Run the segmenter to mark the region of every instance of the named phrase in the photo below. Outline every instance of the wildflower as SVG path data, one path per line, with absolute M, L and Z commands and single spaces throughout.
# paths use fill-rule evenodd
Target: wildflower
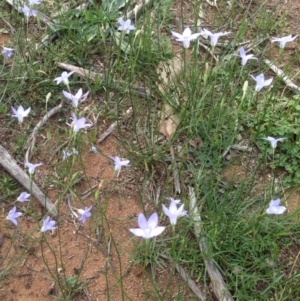
M 53 80 L 56 81 L 57 85 L 58 85 L 62 82 L 66 85 L 68 86 L 69 84 L 69 80 L 68 78 L 75 72 L 73 71 L 72 71 L 68 73 L 66 71 L 62 72 L 62 73 L 60 77 L 57 77 Z
M 277 200 L 271 200 L 271 203 L 270 201 L 269 206 L 266 211 L 267 214 L 277 214 L 275 215 L 281 214 L 285 212 L 287 208 L 283 206 L 280 206 L 280 201 L 282 200 L 278 199 L 275 199 Z
M 247 61 L 251 59 L 253 59 L 257 60 L 256 56 L 255 58 L 253 54 L 249 54 L 247 55 L 245 51 L 244 47 L 241 47 L 239 51 L 239 55 L 236 56 L 239 56 L 242 60 L 242 64 L 243 66 L 246 65 Z
M 25 163 L 25 167 L 29 168 L 28 169 L 29 174 L 33 174 L 35 170 L 36 167 L 43 165 L 43 163 L 34 164 L 27 162 Z
M 84 211 L 83 209 L 78 209 L 78 211 L 81 215 L 81 218 L 80 216 L 79 221 L 82 221 L 80 222 L 85 223 L 86 219 L 91 216 L 90 209 L 91 211 L 92 206 L 88 207 L 90 208 L 86 207 L 85 207 Z
M 49 230 L 52 230 L 56 227 L 54 227 L 56 223 L 56 221 L 50 220 L 50 218 L 48 215 L 44 221 L 43 220 L 43 225 L 40 231 L 43 232 L 45 232 Z
M 129 166 L 130 160 L 121 160 L 121 158 L 117 156 L 114 157 L 112 156 L 109 157 L 114 161 L 115 166 L 115 170 L 121 170 L 121 167 L 124 166 Z
M 30 194 L 26 192 L 22 192 L 17 199 L 17 201 L 21 202 L 25 202 L 29 201 Z
M 29 4 L 32 5 L 39 5 L 40 4 L 40 0 L 28 0 Z
M 65 160 L 72 155 L 72 153 L 65 150 L 63 150 L 63 159 L 61 160 Z
M 19 7 L 19 11 L 23 12 L 23 14 L 27 17 L 31 17 L 31 16 L 35 17 L 37 15 L 37 11 L 28 7 L 29 6 L 24 5 L 23 7 Z
M 175 203 L 176 204 L 180 204 L 181 201 L 178 199 L 179 200 L 175 200 L 175 199 L 171 197 L 167 197 L 168 201 L 169 199 L 170 201 Z
M 2 53 L 6 59 L 12 56 L 14 49 L 11 48 L 3 47 Z
M 258 92 L 263 88 L 263 87 L 268 86 L 272 83 L 273 79 L 274 78 L 271 78 L 267 80 L 265 80 L 264 75 L 263 73 L 255 77 L 251 75 L 250 75 L 256 82 L 255 91 Z
M 92 144 L 91 150 L 92 152 L 97 153 L 98 153 L 97 147 L 93 145 Z
M 89 91 L 83 95 L 81 94 L 83 93 L 81 87 L 75 95 L 72 95 L 72 94 L 65 91 L 63 91 L 64 96 L 68 99 L 71 100 L 74 107 L 78 107 L 79 102 L 80 100 L 82 101 L 88 96 L 89 92 Z
M 145 217 L 143 213 L 140 213 L 138 217 L 138 226 L 141 228 L 137 228 L 129 229 L 133 234 L 139 237 L 143 237 L 143 238 L 147 239 L 160 235 L 165 229 L 165 227 L 159 226 L 161 227 L 157 227 L 158 223 L 158 217 L 157 213 L 153 213 L 149 218 L 148 221 Z
M 173 201 L 172 200 L 168 209 L 164 204 L 162 205 L 165 215 L 169 217 L 170 221 L 171 224 L 174 225 L 176 224 L 178 216 L 179 217 L 187 214 L 186 211 L 182 210 L 184 209 L 184 204 L 182 204 L 178 209 L 176 202 Z M 176 201 L 178 201 L 177 199 Z
M 124 22 L 123 18 L 120 18 L 117 20 L 120 25 L 118 28 L 118 31 L 124 31 L 128 34 L 131 31 L 136 29 L 134 25 L 131 25 L 131 20 L 129 19 L 125 21 Z
M 279 46 L 280 48 L 284 48 L 286 43 L 295 40 L 298 35 L 295 35 L 293 38 L 292 35 L 287 35 L 289 36 L 285 36 L 281 38 L 272 37 L 271 43 L 275 42 L 279 42 L 280 43 Z
M 78 155 L 79 153 L 73 146 L 72 151 L 74 155 Z
M 184 49 L 185 48 L 189 48 L 190 44 L 190 41 L 197 39 L 199 37 L 200 33 L 198 33 L 192 34 L 192 33 L 189 27 L 185 28 L 182 34 L 176 33 L 178 32 L 171 31 L 172 35 L 176 37 L 176 41 L 183 42 Z
M 287 138 L 277 138 L 277 139 L 273 137 L 267 136 L 269 137 L 261 138 L 270 142 L 272 148 L 275 149 L 277 147 L 277 143 L 285 140 Z
M 212 46 L 214 47 L 217 44 L 219 37 L 230 34 L 230 32 L 225 32 L 213 33 L 206 29 L 204 29 L 200 34 L 205 36 L 209 36 L 210 37 L 211 45 Z
M 6 218 L 8 220 L 9 220 L 17 226 L 18 224 L 17 220 L 15 220 L 23 214 L 20 212 L 16 212 L 16 206 L 14 206 L 9 212 Z
M 79 119 L 78 120 L 76 116 L 73 112 L 72 115 L 73 117 L 70 118 L 74 121 L 70 124 L 66 124 L 72 127 L 74 132 L 77 133 L 80 129 L 84 129 L 84 128 L 92 126 L 92 124 L 88 124 L 84 122 L 86 122 L 86 119 L 83 117 Z
M 12 116 L 18 118 L 18 121 L 22 123 L 23 122 L 23 118 L 28 116 L 29 113 L 31 109 L 30 107 L 26 110 L 25 111 L 22 105 L 21 105 L 19 106 L 18 106 L 17 110 L 12 107 L 11 107 L 14 114 L 12 114 Z

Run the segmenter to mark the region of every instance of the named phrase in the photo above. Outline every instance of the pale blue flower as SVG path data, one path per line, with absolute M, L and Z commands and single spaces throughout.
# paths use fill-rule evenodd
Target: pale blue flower
M 81 102 L 85 100 L 89 93 L 89 90 L 87 93 L 83 94 L 81 87 L 75 95 L 73 95 L 65 91 L 63 91 L 64 96 L 68 99 L 72 101 L 73 107 L 78 107 L 79 102 L 81 101 Z
M 190 44 L 191 41 L 197 39 L 200 35 L 202 33 L 194 33 L 193 35 L 189 27 L 188 27 L 186 28 L 185 28 L 182 34 L 176 33 L 178 32 L 171 31 L 172 35 L 176 37 L 176 41 L 182 42 L 184 48 L 189 48 Z
M 267 214 L 277 214 L 275 215 L 281 214 L 285 212 L 287 208 L 283 206 L 280 206 L 280 204 L 281 200 L 279 199 L 275 199 L 277 200 L 271 200 L 271 203 L 270 201 L 269 206 L 266 211 Z
M 33 174 L 35 170 L 36 167 L 43 165 L 43 163 L 34 164 L 27 162 L 25 163 L 25 167 L 29 168 L 28 169 L 29 174 Z
M 268 136 L 269 137 L 261 138 L 262 139 L 269 141 L 271 145 L 271 147 L 275 149 L 277 147 L 277 143 L 285 140 L 287 138 L 276 138 Z
M 73 146 L 72 151 L 73 155 L 78 155 L 79 153 Z
M 12 107 L 11 108 L 14 114 L 12 114 L 12 117 L 14 117 L 18 118 L 18 120 L 21 124 L 23 121 L 24 117 L 27 117 L 31 109 L 30 107 L 26 110 L 25 111 L 22 105 L 19 105 L 17 109 L 17 110 Z
M 26 17 L 30 17 L 33 16 L 33 17 L 37 16 L 37 11 L 28 7 L 27 5 L 22 6 L 24 7 L 19 7 L 19 11 L 23 12 L 23 13 Z
M 63 151 L 63 156 L 62 160 L 66 160 L 68 157 L 72 156 L 72 153 L 67 151 L 68 150 L 63 150 L 62 153 Z
M 6 59 L 7 59 L 13 55 L 13 53 L 14 49 L 5 47 L 3 47 L 2 53 Z
M 75 72 L 73 71 L 72 71 L 68 73 L 66 71 L 62 72 L 62 73 L 60 77 L 57 77 L 53 80 L 56 81 L 57 85 L 58 85 L 62 82 L 66 85 L 68 86 L 69 84 L 69 80 L 68 78 Z
M 117 156 L 114 157 L 112 156 L 109 157 L 114 161 L 115 169 L 116 170 L 121 170 L 122 166 L 129 166 L 130 161 L 128 160 L 121 160 L 121 158 Z
M 44 221 L 43 220 L 43 225 L 40 231 L 43 232 L 50 231 L 48 230 L 53 230 L 55 227 L 56 221 L 50 220 L 50 218 L 48 215 Z
M 29 4 L 32 5 L 39 5 L 40 4 L 40 0 L 28 0 Z
M 184 204 L 182 204 L 178 209 L 177 207 L 177 203 L 173 201 L 172 200 L 168 209 L 164 204 L 162 205 L 163 209 L 164 212 L 166 216 L 168 216 L 172 225 L 175 225 L 177 222 L 178 217 L 183 216 L 187 214 L 185 210 L 184 212 Z
M 247 61 L 253 59 L 257 60 L 256 56 L 255 58 L 253 54 L 249 54 L 247 55 L 245 51 L 244 47 L 241 47 L 239 51 L 239 55 L 236 56 L 239 56 L 241 58 L 243 67 L 245 64 L 246 66 Z
M 118 27 L 118 31 L 124 31 L 128 34 L 131 31 L 136 29 L 134 25 L 131 25 L 131 21 L 132 20 L 128 19 L 125 21 L 124 22 L 123 18 L 120 18 L 116 21 L 121 25 Z
M 203 30 L 200 34 L 204 36 L 209 36 L 210 38 L 210 42 L 212 47 L 216 46 L 216 45 L 218 41 L 219 37 L 224 36 L 230 34 L 230 32 L 225 32 L 213 33 L 210 31 L 206 29 L 203 29 Z
M 255 77 L 251 75 L 250 75 L 253 79 L 254 80 L 256 81 L 255 91 L 258 92 L 264 87 L 268 86 L 272 83 L 273 79 L 274 78 L 267 79 L 269 80 L 265 80 L 264 74 L 262 72 L 261 74 Z
M 17 201 L 22 202 L 27 202 L 31 200 L 27 199 L 30 197 L 30 194 L 26 192 L 22 192 L 17 199 Z
M 8 220 L 9 220 L 17 226 L 18 224 L 17 220 L 15 220 L 23 214 L 20 212 L 16 212 L 16 206 L 14 206 L 9 212 L 6 218 Z
M 291 41 L 295 40 L 298 35 L 295 35 L 293 38 L 292 35 L 287 35 L 289 36 L 285 36 L 281 38 L 272 37 L 271 43 L 275 42 L 279 42 L 280 43 L 279 46 L 280 48 L 284 48 L 287 42 L 291 42 Z
M 80 216 L 79 221 L 82 221 L 80 222 L 85 223 L 87 218 L 91 216 L 90 209 L 91 211 L 92 206 L 88 207 L 90 208 L 86 207 L 84 208 L 86 209 L 78 209 L 78 211 L 81 215 L 81 218 Z
M 78 119 L 74 113 L 72 113 L 73 118 L 72 116 L 71 119 L 74 121 L 70 124 L 66 124 L 73 128 L 73 130 L 76 134 L 80 129 L 82 129 L 92 126 L 92 124 L 90 124 L 86 123 L 86 119 L 83 117 L 79 119 Z
M 143 213 L 140 213 L 138 217 L 138 226 L 141 228 L 135 228 L 129 229 L 133 234 L 139 237 L 143 237 L 143 238 L 147 239 L 160 235 L 165 229 L 165 227 L 159 226 L 158 228 L 158 217 L 157 213 L 153 213 L 149 218 L 148 221 L 145 217 Z
M 99 153 L 96 146 L 92 145 L 91 150 L 91 151 L 95 153 Z

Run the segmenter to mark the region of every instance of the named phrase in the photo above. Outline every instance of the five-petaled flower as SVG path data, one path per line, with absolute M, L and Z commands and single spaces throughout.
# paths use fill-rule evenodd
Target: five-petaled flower
M 253 54 L 249 54 L 247 55 L 245 51 L 244 47 L 241 47 L 239 50 L 239 54 L 236 56 L 239 56 L 241 58 L 243 67 L 245 64 L 246 66 L 247 61 L 253 59 L 257 60 L 256 56 L 255 58 Z
M 89 90 L 87 93 L 83 94 L 82 89 L 81 87 L 75 95 L 74 95 L 63 90 L 63 93 L 66 98 L 72 101 L 73 106 L 76 107 L 77 107 L 80 101 L 83 102 L 88 95 L 89 94 Z
M 142 237 L 146 239 L 149 239 L 156 236 L 160 235 L 165 229 L 166 228 L 161 226 L 157 226 L 158 224 L 158 217 L 157 213 L 153 213 L 149 218 L 148 221 L 146 218 L 143 213 L 140 213 L 138 217 L 138 226 L 141 228 L 135 228 L 129 229 L 133 234 L 139 237 Z
M 11 48 L 3 47 L 2 53 L 6 59 L 12 56 L 14 49 Z
M 162 205 L 165 215 L 169 217 L 170 221 L 171 224 L 174 225 L 176 224 L 178 217 L 183 216 L 187 216 L 187 212 L 184 209 L 184 204 L 183 204 L 178 208 L 177 209 L 177 204 L 180 204 L 180 200 L 174 200 L 173 198 L 169 198 L 171 201 L 169 208 L 167 208 L 164 204 Z
M 291 42 L 291 41 L 295 40 L 298 35 L 295 35 L 293 38 L 292 35 L 287 35 L 289 36 L 285 36 L 281 38 L 272 37 L 271 43 L 275 42 L 279 42 L 280 43 L 279 46 L 280 48 L 284 48 L 287 42 Z
M 48 215 L 44 221 L 43 220 L 43 225 L 40 231 L 43 232 L 50 231 L 48 230 L 53 230 L 55 227 L 56 221 L 50 220 L 50 218 Z
M 134 25 L 131 24 L 131 20 L 130 19 L 124 20 L 122 19 L 124 18 L 120 18 L 117 20 L 120 25 L 118 28 L 118 31 L 124 31 L 128 34 L 131 31 L 136 29 Z
M 176 41 L 182 42 L 183 44 L 184 48 L 189 48 L 190 44 L 191 41 L 197 39 L 200 35 L 200 33 L 194 33 L 193 35 L 189 27 L 188 27 L 186 28 L 185 28 L 182 34 L 176 33 L 178 32 L 171 31 L 172 35 L 176 37 Z
M 273 79 L 274 78 L 267 79 L 269 80 L 265 80 L 264 74 L 262 72 L 261 74 L 255 77 L 251 75 L 250 75 L 253 79 L 254 80 L 256 81 L 255 91 L 258 92 L 264 87 L 268 86 L 272 83 Z
M 24 7 L 19 7 L 19 11 L 23 12 L 23 14 L 27 17 L 31 17 L 31 16 L 35 17 L 37 15 L 37 11 L 28 7 L 27 5 L 22 6 Z
M 212 47 L 216 46 L 216 45 L 218 41 L 219 37 L 224 36 L 230 34 L 230 32 L 225 32 L 213 33 L 210 31 L 206 29 L 203 29 L 203 30 L 200 34 L 204 36 L 209 36 L 210 38 L 210 42 Z
M 75 72 L 73 71 L 72 71 L 68 73 L 66 71 L 62 72 L 62 73 L 60 77 L 57 77 L 53 80 L 56 81 L 57 85 L 58 85 L 62 82 L 66 85 L 68 86 L 69 84 L 69 80 L 68 78 Z
M 275 149 L 277 147 L 277 143 L 285 140 L 287 138 L 276 138 L 269 136 L 267 137 L 261 138 L 270 142 L 271 147 Z
M 116 170 L 121 170 L 122 166 L 129 166 L 130 160 L 121 160 L 121 158 L 117 156 L 114 157 L 112 156 L 109 157 L 114 161 L 115 169 Z
M 12 110 L 14 114 L 12 114 L 12 116 L 18 118 L 18 120 L 21 124 L 23 122 L 23 118 L 28 116 L 29 113 L 31 109 L 30 107 L 26 110 L 25 111 L 22 105 L 19 105 L 17 109 L 17 111 L 15 108 L 11 107 Z
M 87 218 L 91 216 L 90 209 L 91 211 L 92 206 L 88 207 L 85 207 L 85 209 L 78 209 L 79 214 L 80 212 L 81 218 L 80 216 L 79 221 L 82 221 L 80 222 L 85 223 Z
M 269 206 L 266 211 L 267 214 L 277 214 L 275 215 L 281 214 L 285 212 L 287 208 L 283 206 L 280 206 L 280 204 L 281 200 L 279 199 L 275 199 L 277 200 L 271 200 L 271 203 L 270 201 Z
M 16 206 L 14 206 L 9 212 L 6 218 L 8 220 L 9 220 L 17 226 L 18 224 L 17 220 L 15 220 L 23 214 L 20 212 L 16 212 Z
M 30 196 L 30 194 L 26 192 L 22 192 L 17 199 L 17 201 L 22 202 L 27 202 L 30 200 L 28 199 Z
M 72 115 L 73 117 L 70 118 L 74 121 L 70 124 L 66 124 L 72 127 L 74 132 L 76 133 L 81 129 L 82 129 L 92 126 L 92 124 L 90 124 L 86 123 L 86 119 L 84 117 L 80 118 L 79 120 L 73 112 Z
M 43 163 L 31 164 L 33 163 L 26 162 L 25 165 L 26 168 L 27 166 L 29 174 L 33 174 L 35 170 L 36 167 L 43 165 Z

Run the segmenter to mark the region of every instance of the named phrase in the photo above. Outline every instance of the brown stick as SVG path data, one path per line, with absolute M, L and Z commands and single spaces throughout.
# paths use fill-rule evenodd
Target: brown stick
M 87 69 L 76 67 L 76 66 L 64 63 L 58 62 L 57 65 L 61 68 L 70 71 L 74 71 L 74 73 L 83 78 L 88 78 L 92 80 L 94 80 L 98 78 L 100 80 L 104 80 L 104 76 L 103 74 L 94 72 Z M 133 92 L 139 96 L 144 98 L 149 97 L 150 93 L 145 89 L 135 85 L 130 85 L 128 88 L 128 83 L 118 80 L 110 80 L 110 85 L 114 88 L 123 92 L 127 90 L 129 90 Z M 127 87 L 127 89 L 125 88 L 123 87 Z
M 210 277 L 213 289 L 215 295 L 219 301 L 234 301 L 234 300 L 226 285 L 220 272 L 216 266 L 213 260 L 207 257 L 212 257 L 208 254 L 207 239 L 203 234 L 201 236 L 201 219 L 198 208 L 196 204 L 196 199 L 194 189 L 191 187 L 189 187 L 190 205 L 190 212 L 194 222 L 194 230 L 196 237 L 200 240 L 199 245 L 201 251 L 206 258 L 204 258 L 204 263 Z
M 39 203 L 47 209 L 51 215 L 56 217 L 57 216 L 57 212 L 56 208 L 52 203 L 43 193 L 39 188 L 33 181 L 32 185 L 29 177 L 26 172 L 23 171 L 16 162 L 2 145 L 0 145 L 0 163 L 5 169 L 7 171 L 25 188 L 29 191 L 32 189 L 32 193 Z

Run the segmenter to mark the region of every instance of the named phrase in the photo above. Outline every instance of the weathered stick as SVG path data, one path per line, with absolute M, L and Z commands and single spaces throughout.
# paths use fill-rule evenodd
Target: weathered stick
M 12 158 L 5 148 L 1 145 L 0 146 L 0 164 L 25 188 L 26 188 L 29 192 L 32 187 L 32 193 L 39 203 L 47 209 L 52 216 L 57 216 L 57 212 L 56 208 L 52 203 L 43 193 L 39 188 L 33 181 L 31 187 L 31 182 L 29 177 L 25 171 L 21 169 L 14 159 Z
M 126 14 L 126 18 L 129 19 L 133 20 L 134 19 L 138 19 L 138 18 L 143 11 L 144 10 L 148 7 L 152 5 L 154 2 L 154 0 L 143 0 L 141 4 L 136 4 L 134 8 Z
M 197 297 L 199 300 L 203 301 L 207 300 L 206 296 L 203 294 L 196 284 L 190 277 L 186 272 L 183 267 L 176 263 L 174 263 L 174 262 L 170 255 L 169 256 L 168 255 L 169 259 L 173 262 L 177 271 L 183 280 L 187 282 L 188 285 L 193 292 Z
M 172 145 L 170 148 L 170 150 L 171 158 L 173 170 L 173 174 L 174 180 L 175 191 L 179 194 L 181 193 L 181 189 L 179 177 L 179 173 L 174 153 L 174 149 Z
M 287 76 L 284 72 L 273 63 L 267 59 L 264 59 L 264 63 L 278 76 L 281 77 L 281 78 L 287 86 L 288 87 L 292 90 L 297 94 L 300 94 L 300 87 L 293 83 Z
M 70 71 L 74 71 L 74 73 L 83 78 L 88 78 L 92 80 L 94 80 L 97 78 L 101 79 L 99 80 L 104 80 L 104 75 L 100 73 L 98 73 L 82 68 L 77 67 L 69 64 L 59 62 L 59 63 L 56 64 L 61 68 Z M 127 89 L 133 92 L 139 96 L 145 98 L 150 96 L 150 92 L 145 89 L 135 85 L 129 85 L 131 86 Z M 123 92 L 125 91 L 124 87 L 128 86 L 128 83 L 122 82 L 124 81 L 111 80 L 111 86 L 114 88 Z
M 29 162 L 31 161 L 32 153 L 33 150 L 35 145 L 36 137 L 38 130 L 46 123 L 48 119 L 60 110 L 63 106 L 64 101 L 62 101 L 59 105 L 53 108 L 48 112 L 47 112 L 37 125 L 35 127 L 32 132 L 29 136 L 26 142 L 26 146 L 27 150 L 25 156 L 25 162 Z
M 101 143 L 104 139 L 112 133 L 116 127 L 118 123 L 117 121 L 113 123 L 109 126 L 109 127 L 101 136 L 97 141 L 97 143 Z M 132 107 L 131 107 L 125 112 L 124 117 L 125 120 L 131 116 L 132 114 Z
M 212 259 L 204 259 L 204 263 L 211 280 L 213 291 L 215 295 L 219 301 L 234 301 L 233 297 L 227 288 L 222 276 L 220 272 Z M 194 231 L 196 236 L 199 240 L 199 246 L 201 251 L 204 255 L 204 257 L 209 257 L 207 244 L 207 240 L 205 236 L 201 235 L 201 218 L 198 209 L 196 205 L 196 199 L 194 189 L 191 187 L 189 187 L 190 207 L 190 214 L 193 219 L 194 223 Z

